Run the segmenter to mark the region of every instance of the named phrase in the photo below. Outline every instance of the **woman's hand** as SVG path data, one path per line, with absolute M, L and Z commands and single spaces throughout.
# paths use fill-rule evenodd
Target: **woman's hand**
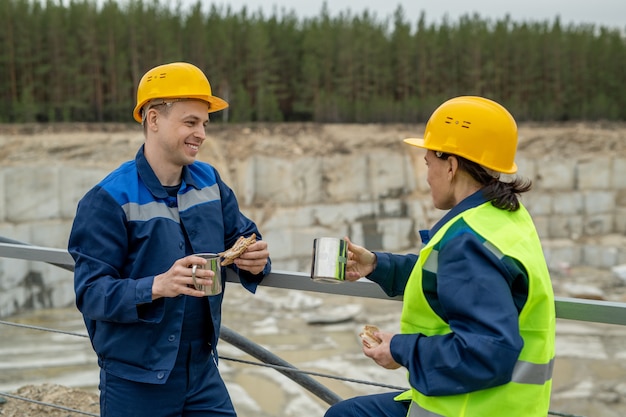
M 346 279 L 349 281 L 355 281 L 370 274 L 376 268 L 376 255 L 363 247 L 352 243 L 348 237 L 344 237 L 348 244 L 348 259 L 346 271 Z
M 386 369 L 398 369 L 401 365 L 396 362 L 393 358 L 390 351 L 390 342 L 394 334 L 392 333 L 379 331 L 374 334 L 382 340 L 382 342 L 374 347 L 367 347 L 364 343 L 363 348 L 364 354 L 372 359 L 380 366 Z

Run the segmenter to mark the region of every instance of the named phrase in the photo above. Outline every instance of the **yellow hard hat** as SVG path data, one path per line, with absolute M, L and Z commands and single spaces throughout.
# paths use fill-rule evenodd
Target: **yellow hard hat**
M 403 141 L 409 144 L 430 150 L 453 154 L 467 159 L 487 168 L 501 173 L 512 174 L 518 170 L 514 161 L 518 139 L 516 122 L 511 114 L 501 105 L 491 100 L 482 97 L 472 96 L 461 96 L 446 101 L 437 108 L 428 120 L 423 139 L 408 138 Z
M 141 111 L 145 104 L 154 99 L 197 99 L 209 103 L 209 113 L 218 111 L 228 107 L 228 103 L 219 97 L 213 96 L 210 84 L 204 73 L 197 67 L 191 64 L 183 62 L 175 62 L 155 67 L 146 72 L 139 83 L 137 91 L 137 102 L 132 115 L 136 121 L 142 123 Z

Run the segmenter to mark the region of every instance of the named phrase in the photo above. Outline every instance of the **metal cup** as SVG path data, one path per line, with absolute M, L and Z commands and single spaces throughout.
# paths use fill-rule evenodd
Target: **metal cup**
M 345 280 L 348 253 L 346 240 L 332 237 L 322 237 L 314 239 L 313 248 L 313 255 L 311 273 L 311 278 L 315 281 L 321 282 L 336 283 L 344 282 Z
M 206 265 L 192 264 L 192 277 L 194 286 L 197 290 L 204 291 L 205 295 L 209 296 L 214 295 L 218 295 L 223 291 L 222 284 L 220 258 L 219 254 L 211 253 L 201 253 L 193 255 L 201 257 L 207 260 Z M 197 283 L 196 278 L 196 273 L 197 269 L 205 269 L 213 271 L 215 275 L 212 279 L 213 283 L 210 285 L 202 285 Z

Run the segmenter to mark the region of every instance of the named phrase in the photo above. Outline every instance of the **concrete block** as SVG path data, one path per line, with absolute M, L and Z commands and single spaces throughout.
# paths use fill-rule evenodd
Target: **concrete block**
M 228 184 L 236 194 L 239 204 L 244 207 L 254 206 L 256 191 L 256 184 L 255 180 L 256 172 L 257 158 L 253 156 L 254 157 L 243 160 L 234 161 L 229 166 L 229 176 L 231 180 Z
M 549 230 L 549 226 L 550 216 L 533 216 L 533 221 L 538 235 L 541 240 L 550 238 Z
M 609 188 L 611 183 L 612 158 L 606 157 L 597 157 L 587 160 L 579 160 L 577 167 L 577 183 L 576 188 L 580 190 L 600 190 Z
M 41 287 L 46 297 L 45 303 L 50 307 L 57 308 L 70 306 L 75 304 L 75 299 L 73 273 L 53 265 L 42 263 L 33 264 L 32 271 L 38 274 L 41 278 Z
M 37 220 L 58 218 L 60 214 L 59 167 L 55 166 L 20 166 L 5 170 L 5 183 L 7 220 L 11 222 L 23 222 Z
M 624 246 L 622 246 L 617 248 L 618 251 L 616 265 L 626 265 L 626 247 Z
M 5 189 L 5 171 L 3 168 L 0 172 L 0 223 L 6 222 L 6 206 L 8 199 Z
M 321 165 L 322 169 L 323 180 L 322 184 L 324 196 L 324 200 L 329 202 L 358 201 L 372 199 L 373 191 L 369 182 L 368 173 L 368 161 L 367 156 L 343 155 L 333 155 L 323 158 Z
M 616 194 L 611 191 L 586 191 L 584 194 L 584 210 L 585 214 L 592 215 L 596 214 L 609 213 L 613 212 L 616 206 Z
M 407 207 L 404 201 L 399 199 L 386 199 L 381 201 L 379 205 L 380 209 L 379 216 L 383 218 L 394 217 L 403 217 L 407 215 Z
M 19 286 L 28 273 L 30 266 L 29 261 L 15 258 L 0 257 L 0 293 L 11 290 Z M 14 225 L 6 223 L 0 223 L 0 236 L 13 240 L 25 243 L 29 243 L 28 225 Z
M 365 245 L 365 240 L 363 224 L 360 222 L 354 222 L 349 225 L 348 233 L 348 237 L 349 237 L 351 241 L 362 246 Z
M 272 269 L 275 270 L 291 271 L 300 272 L 305 272 L 310 273 L 310 260 L 308 267 L 301 265 L 301 263 L 298 259 L 292 258 L 290 259 L 279 259 L 275 261 L 272 258 Z
M 416 176 L 412 166 L 412 162 L 411 158 L 408 154 L 404 154 L 403 157 L 404 161 L 403 165 L 404 173 L 406 184 L 405 183 L 406 189 L 406 193 L 409 194 L 413 192 L 418 189 L 418 178 Z M 420 177 L 419 181 L 421 181 Z
M 53 307 L 69 307 L 75 305 L 75 299 L 74 286 L 72 281 L 64 281 L 51 289 L 50 298 Z
M 430 193 L 430 188 L 427 182 L 427 174 L 428 170 L 424 160 L 424 152 L 417 151 L 410 148 L 406 154 L 408 166 L 407 167 L 408 176 L 412 177 L 411 185 L 411 189 L 420 193 Z
M 269 202 L 281 205 L 296 205 L 317 203 L 323 200 L 322 185 L 321 158 L 306 157 L 290 160 L 262 156 L 258 156 L 255 167 L 255 204 Z
M 429 229 L 431 226 L 427 218 L 423 200 L 417 199 L 410 199 L 407 203 L 408 216 L 413 220 L 413 224 L 417 231 L 424 229 Z
M 409 187 L 406 178 L 410 170 L 404 167 L 407 162 L 403 155 L 394 152 L 383 150 L 377 150 L 376 152 L 372 152 L 367 155 L 368 161 L 368 177 L 371 189 L 371 194 L 374 199 L 387 198 L 397 198 L 408 193 Z
M 21 311 L 23 306 L 26 304 L 27 294 L 25 287 L 16 287 L 6 290 L 0 291 L 0 318 L 8 317 L 17 313 Z
M 57 220 L 35 221 L 27 224 L 30 231 L 29 236 L 30 234 L 29 242 L 34 245 L 66 250 L 72 225 L 72 220 Z
M 524 194 L 524 198 L 522 202 L 532 216 L 549 216 L 552 212 L 553 200 L 550 193 L 536 193 L 531 192 Z
M 91 169 L 68 167 L 61 167 L 59 172 L 60 194 L 60 212 L 61 218 L 68 219 L 73 219 L 75 215 L 76 209 L 79 201 L 91 188 L 97 184 L 110 172 L 102 169 Z
M 338 204 L 323 204 L 311 206 L 311 222 L 306 226 L 320 225 L 331 229 L 336 228 L 344 228 L 345 225 L 364 218 L 371 218 L 381 216 L 381 212 L 385 209 L 380 207 L 385 204 L 377 204 L 372 201 L 352 203 L 346 202 Z
M 285 228 L 275 228 L 277 229 L 268 228 L 263 233 L 263 239 L 267 242 L 271 260 L 274 266 L 274 260 L 283 260 L 292 258 L 294 255 L 292 239 L 292 234 L 290 230 Z
M 617 233 L 625 234 L 626 236 L 626 207 L 622 208 L 623 207 L 618 207 L 615 211 L 615 230 L 613 230 Z
M 575 192 L 560 192 L 552 193 L 552 213 L 563 216 L 584 214 L 584 197 L 583 193 L 574 191 Z
M 306 227 L 314 223 L 314 206 L 310 205 L 306 205 L 304 206 L 293 206 L 271 207 L 270 212 L 263 216 L 262 222 L 257 221 L 257 226 L 264 228 L 261 231 L 262 235 L 266 230 L 273 229 L 287 229 L 301 227 Z
M 31 237 L 30 232 L 31 231 L 28 223 L 18 224 L 8 223 L 0 223 L 0 235 L 8 239 L 18 241 L 24 243 L 31 243 L 30 241 Z
M 378 222 L 378 230 L 382 237 L 382 249 L 386 251 L 396 252 L 397 251 L 404 250 L 411 247 L 413 239 L 410 237 L 413 233 L 413 221 L 408 218 L 397 218 L 393 219 L 380 219 Z
M 569 239 L 578 239 L 583 233 L 583 216 L 579 215 L 571 215 L 567 216 L 554 214 L 550 218 L 548 229 L 550 239 L 560 239 L 564 238 Z
M 372 251 L 384 251 L 383 234 L 379 228 L 378 219 L 364 219 L 354 223 L 350 229 L 354 231 L 357 227 L 360 234 L 360 240 L 356 240 L 358 235 L 354 235 L 353 240 L 363 246 Z
M 537 173 L 535 184 L 537 185 L 536 190 L 573 190 L 575 186 L 575 176 L 576 162 L 573 160 L 566 160 L 560 159 L 558 160 L 546 158 L 536 161 Z
M 30 267 L 29 261 L 11 258 L 0 258 L 0 292 L 10 290 L 21 285 L 24 279 L 28 274 Z
M 626 158 L 622 157 L 616 157 L 613 161 L 611 176 L 611 180 L 610 184 L 613 189 L 626 190 Z
M 74 280 L 73 272 L 53 265 L 42 262 L 38 262 L 32 261 L 30 271 L 40 275 L 41 277 L 41 283 L 44 288 L 52 288 L 58 285 L 69 283 L 73 285 L 73 278 Z
M 613 233 L 614 229 L 614 216 L 611 214 L 597 214 L 595 215 L 589 215 L 584 218 L 584 235 L 593 236 L 604 235 L 608 234 Z
M 542 246 L 547 265 L 551 271 L 562 272 L 573 266 L 577 266 L 581 264 L 582 256 L 582 247 L 571 240 L 567 239 L 556 239 L 552 240 L 546 240 L 542 241 Z
M 425 209 L 426 217 L 428 224 L 427 229 L 431 228 L 445 216 L 450 210 L 443 210 L 435 208 L 432 204 L 426 206 L 426 211 Z
M 609 269 L 617 264 L 618 256 L 617 258 L 618 252 L 617 248 L 596 244 L 585 244 L 583 247 L 583 263 L 584 265 L 598 268 Z
M 516 163 L 518 167 L 517 173 L 512 175 L 512 177 L 516 177 L 515 176 L 529 179 L 534 183 L 537 177 L 537 169 L 536 164 L 534 159 L 525 157 L 516 158 Z

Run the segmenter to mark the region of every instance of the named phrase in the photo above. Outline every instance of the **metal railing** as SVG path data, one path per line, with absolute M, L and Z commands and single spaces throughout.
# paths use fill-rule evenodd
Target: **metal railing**
M 274 270 L 261 282 L 262 286 L 286 289 L 350 296 L 402 301 L 402 297 L 388 297 L 377 284 L 365 279 L 343 285 L 331 285 L 312 281 L 308 274 L 297 272 Z M 611 324 L 626 325 L 626 303 L 562 297 L 555 297 L 556 318 Z M 45 262 L 61 267 L 68 270 L 73 270 L 74 261 L 66 250 L 36 246 L 0 237 L 0 257 L 4 257 Z M 226 276 L 227 282 L 239 282 L 237 275 L 229 269 Z
M 328 404 L 333 404 L 340 400 L 340 397 L 310 376 L 314 375 L 333 378 L 333 376 L 302 371 L 234 331 L 223 325 L 220 338 L 236 347 L 288 377 Z M 329 285 L 311 280 L 308 274 L 303 273 L 277 270 L 271 272 L 260 285 L 269 287 L 340 295 L 401 301 L 403 297 L 388 297 L 377 284 L 365 279 L 343 285 Z M 609 324 L 626 325 L 626 303 L 559 297 L 555 298 L 556 318 Z M 74 271 L 74 261 L 66 250 L 36 246 L 6 238 L 0 236 L 0 258 L 11 258 L 49 263 L 69 271 Z M 227 270 L 226 281 L 234 283 L 240 282 L 237 276 L 232 270 Z M 569 414 L 564 414 L 551 411 L 550 415 L 577 417 Z M 21 399 L 17 396 L 1 393 L 6 396 Z M 365 381 L 349 380 L 350 382 L 369 383 Z M 401 387 L 388 387 L 401 390 Z M 236 360 L 231 358 L 224 359 Z

